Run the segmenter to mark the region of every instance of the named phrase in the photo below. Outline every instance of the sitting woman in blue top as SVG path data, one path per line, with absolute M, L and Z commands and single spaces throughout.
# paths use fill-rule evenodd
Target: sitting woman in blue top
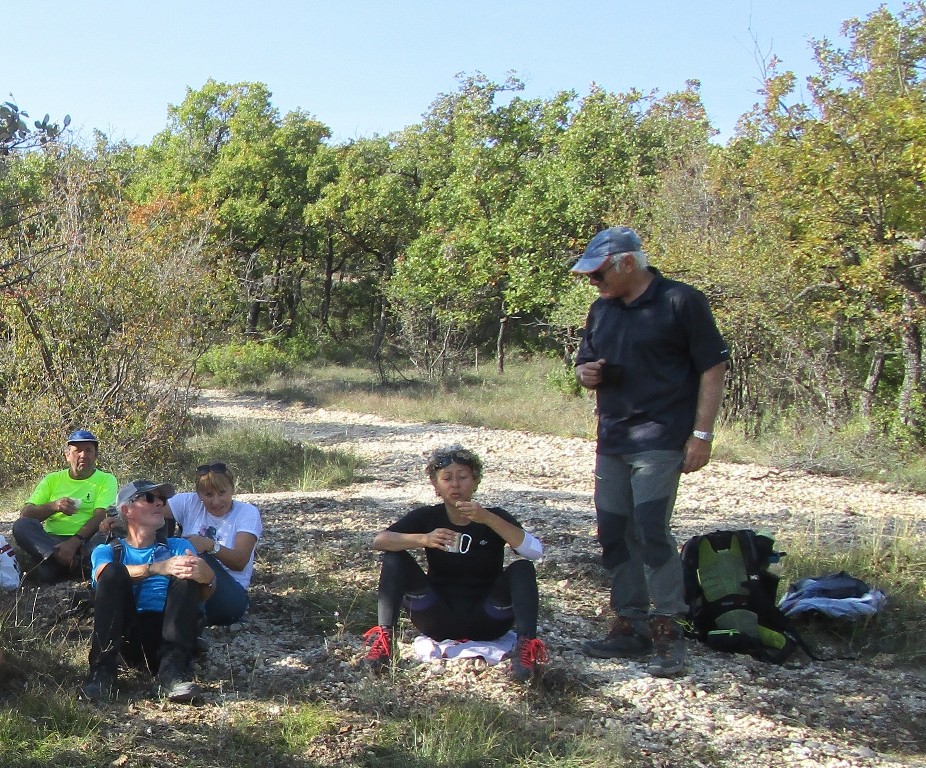
M 233 499 L 235 481 L 232 472 L 224 463 L 216 462 L 196 467 L 195 492 L 179 493 L 169 498 L 167 515 L 181 526 L 183 536 L 216 572 L 216 590 L 205 605 L 206 623 L 212 625 L 229 625 L 239 620 L 249 607 L 248 589 L 253 575 L 255 547 L 262 533 L 261 513 L 253 504 Z
M 172 485 L 140 479 L 122 486 L 118 492 L 116 506 L 124 521 L 126 536 L 94 548 L 91 558 L 92 580 L 95 589 L 94 624 L 89 657 L 90 670 L 82 693 L 88 698 L 97 700 L 115 697 L 117 664 L 120 657 L 133 666 L 145 668 L 157 675 L 160 695 L 176 702 L 192 702 L 200 692 L 189 676 L 189 668 L 196 642 L 201 602 L 210 596 L 215 585 L 215 574 L 208 564 L 196 554 L 191 544 L 182 538 L 159 538 L 158 531 L 164 526 L 166 500 L 175 493 Z
M 457 445 L 433 451 L 425 468 L 441 504 L 416 508 L 373 538 L 373 548 L 383 552 L 378 594 L 378 624 L 364 635 L 371 646 L 365 661 L 376 672 L 388 665 L 395 649 L 395 630 L 401 605 L 407 607 L 412 622 L 419 631 L 438 641 L 449 639 L 495 640 L 514 628 L 517 638 L 508 675 L 520 682 L 529 681 L 547 656 L 543 642 L 537 639 L 538 591 L 534 563 L 543 553 L 542 544 L 505 510 L 497 507 L 487 508 L 472 500 L 482 475 L 482 463 L 475 453 Z M 408 550 L 424 547 L 429 570 L 425 573 Z M 506 546 L 522 557 L 504 568 Z

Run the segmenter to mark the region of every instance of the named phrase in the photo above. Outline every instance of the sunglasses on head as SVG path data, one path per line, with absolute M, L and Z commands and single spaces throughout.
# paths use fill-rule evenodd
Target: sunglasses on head
M 156 501 L 161 501 L 162 503 L 166 503 L 166 499 L 161 495 L 151 492 L 144 492 L 133 497 L 131 501 L 138 501 L 143 499 L 149 503 L 153 503 Z
M 442 453 L 435 456 L 432 465 L 435 470 L 443 469 L 453 463 L 457 463 L 472 467 L 475 457 L 469 450 L 460 450 L 446 453 Z
M 199 465 L 196 469 L 197 476 L 205 475 L 213 471 L 218 473 L 227 474 L 227 467 L 225 463 L 219 463 Z

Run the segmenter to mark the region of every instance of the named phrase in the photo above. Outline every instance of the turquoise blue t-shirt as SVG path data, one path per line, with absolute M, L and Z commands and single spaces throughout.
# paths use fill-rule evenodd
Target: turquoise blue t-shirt
M 153 546 L 139 549 L 131 546 L 122 540 L 123 550 L 122 563 L 127 566 L 136 565 L 143 565 L 167 559 L 174 556 L 197 553 L 188 540 L 181 538 L 169 538 L 166 545 L 157 541 Z M 166 601 L 169 577 L 158 575 L 152 575 L 133 585 L 137 612 L 163 612 Z M 92 586 L 97 587 L 96 572 L 101 565 L 114 562 L 114 549 L 108 544 L 101 544 L 94 548 L 91 557 Z

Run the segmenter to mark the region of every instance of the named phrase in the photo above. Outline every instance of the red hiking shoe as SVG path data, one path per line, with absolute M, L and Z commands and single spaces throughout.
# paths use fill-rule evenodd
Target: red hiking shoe
M 389 627 L 379 626 L 374 626 L 364 634 L 363 638 L 370 647 L 365 658 L 364 663 L 373 671 L 377 673 L 384 671 L 389 664 L 393 655 L 395 641 L 393 632 Z
M 516 644 L 511 656 L 511 662 L 508 674 L 509 678 L 518 682 L 528 682 L 548 659 L 548 654 L 544 643 L 537 638 L 529 638 L 525 636 L 518 636 Z

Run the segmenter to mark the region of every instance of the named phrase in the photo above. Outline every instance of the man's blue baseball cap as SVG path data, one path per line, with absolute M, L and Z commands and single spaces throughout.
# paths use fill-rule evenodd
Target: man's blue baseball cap
M 68 436 L 67 443 L 68 445 L 79 442 L 91 442 L 99 446 L 99 439 L 91 432 L 85 429 L 77 429 Z
M 588 244 L 583 254 L 570 270 L 575 273 L 584 274 L 592 272 L 601 267 L 608 256 L 642 250 L 642 242 L 634 230 L 625 226 L 607 228 L 596 234 Z

